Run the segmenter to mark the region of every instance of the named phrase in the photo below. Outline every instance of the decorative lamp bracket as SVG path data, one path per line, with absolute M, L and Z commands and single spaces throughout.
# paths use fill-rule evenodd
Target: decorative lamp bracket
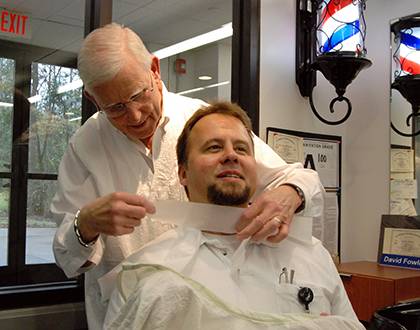
M 365 22 L 363 14 L 365 7 L 365 0 L 297 0 L 296 9 L 296 59 L 295 78 L 301 95 L 309 98 L 311 109 L 317 118 L 324 123 L 331 125 L 337 125 L 343 123 L 350 116 L 352 108 L 350 100 L 344 96 L 347 87 L 355 78 L 361 70 L 370 66 L 372 62 L 365 58 L 366 50 L 364 46 L 365 34 Z M 330 112 L 335 113 L 334 105 L 338 102 L 347 102 L 347 112 L 342 119 L 335 121 L 330 121 L 323 118 L 316 109 L 313 100 L 313 90 L 316 85 L 316 70 L 321 72 L 325 77 L 335 88 L 337 95 L 330 103 Z

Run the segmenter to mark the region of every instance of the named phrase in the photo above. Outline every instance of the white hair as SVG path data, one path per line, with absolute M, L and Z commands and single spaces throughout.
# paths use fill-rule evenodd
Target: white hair
M 120 71 L 124 63 L 124 58 L 131 55 L 135 57 L 140 65 L 144 65 L 146 68 L 150 68 L 152 56 L 146 48 L 138 35 L 130 29 L 116 23 L 111 23 L 93 31 L 87 36 L 82 44 L 78 57 L 78 66 L 79 74 L 87 91 L 92 92 L 93 87 L 110 80 Z

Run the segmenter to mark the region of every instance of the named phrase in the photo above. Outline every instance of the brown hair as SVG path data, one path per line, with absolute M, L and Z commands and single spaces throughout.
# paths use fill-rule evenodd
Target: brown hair
M 189 137 L 193 128 L 198 121 L 204 117 L 213 114 L 220 114 L 228 116 L 234 117 L 240 120 L 245 127 L 250 137 L 253 147 L 253 143 L 252 126 L 251 121 L 246 112 L 238 105 L 234 103 L 228 102 L 216 102 L 206 106 L 202 107 L 194 113 L 186 123 L 181 134 L 180 135 L 177 142 L 176 149 L 178 162 L 178 166 L 187 164 L 188 149 L 188 145 Z

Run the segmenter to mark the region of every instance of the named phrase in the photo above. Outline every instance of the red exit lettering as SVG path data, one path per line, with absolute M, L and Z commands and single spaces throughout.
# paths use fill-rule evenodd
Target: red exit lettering
M 0 9 L 1 14 L 0 15 L 0 31 L 12 34 L 21 36 L 25 36 L 28 30 L 27 28 L 28 20 L 28 16 L 12 12 L 5 9 Z

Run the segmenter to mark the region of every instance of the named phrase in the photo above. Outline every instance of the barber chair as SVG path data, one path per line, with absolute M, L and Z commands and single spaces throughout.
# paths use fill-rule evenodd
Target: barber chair
M 369 325 L 368 330 L 420 330 L 420 300 L 411 302 L 399 304 L 387 307 L 376 311 L 373 316 Z

